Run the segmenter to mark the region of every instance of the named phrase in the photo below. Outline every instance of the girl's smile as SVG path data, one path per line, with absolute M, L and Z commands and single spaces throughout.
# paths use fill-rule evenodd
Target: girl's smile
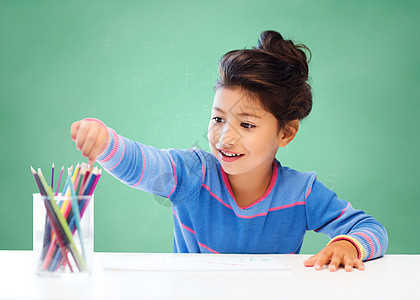
M 235 161 L 243 156 L 244 154 L 237 153 L 224 149 L 218 149 L 220 154 L 221 159 L 225 162 L 231 162 Z

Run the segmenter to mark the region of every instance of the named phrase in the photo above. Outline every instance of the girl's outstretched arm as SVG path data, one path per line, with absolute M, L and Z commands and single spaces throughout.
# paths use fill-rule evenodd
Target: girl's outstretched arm
M 91 163 L 97 160 L 106 171 L 127 185 L 171 200 L 175 206 L 189 197 L 200 189 L 204 175 L 205 162 L 200 151 L 196 147 L 188 150 L 172 149 L 160 149 L 130 140 L 116 133 L 113 129 L 109 128 L 102 122 L 96 119 L 84 119 L 72 124 L 71 135 L 76 144 L 77 148 L 81 151 L 83 156 L 88 157 Z

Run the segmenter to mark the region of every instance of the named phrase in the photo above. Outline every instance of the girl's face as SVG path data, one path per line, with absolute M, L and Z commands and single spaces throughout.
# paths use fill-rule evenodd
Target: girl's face
M 212 152 L 221 164 L 225 172 L 230 175 L 249 174 L 264 174 L 271 166 L 276 153 L 279 146 L 282 146 L 281 142 L 283 137 L 282 130 L 278 131 L 278 124 L 276 119 L 273 115 L 262 108 L 257 101 L 250 99 L 240 88 L 220 88 L 216 91 L 213 105 L 211 118 L 208 131 L 209 144 Z

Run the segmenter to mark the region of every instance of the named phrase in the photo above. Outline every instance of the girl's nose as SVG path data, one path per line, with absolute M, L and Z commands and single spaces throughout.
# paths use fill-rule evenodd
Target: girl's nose
M 236 130 L 236 129 L 231 126 L 227 124 L 226 124 L 220 132 L 219 143 L 226 146 L 232 146 L 236 144 L 238 140 L 240 135 Z

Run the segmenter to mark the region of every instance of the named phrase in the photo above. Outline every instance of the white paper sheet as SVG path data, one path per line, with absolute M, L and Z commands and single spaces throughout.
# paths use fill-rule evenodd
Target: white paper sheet
M 283 271 L 288 270 L 279 260 L 278 258 L 262 255 L 206 254 L 146 254 L 142 255 L 130 254 L 122 254 L 119 256 L 108 259 L 103 263 L 105 271 L 226 271 L 230 270 L 235 271 L 249 271 L 264 270 Z

